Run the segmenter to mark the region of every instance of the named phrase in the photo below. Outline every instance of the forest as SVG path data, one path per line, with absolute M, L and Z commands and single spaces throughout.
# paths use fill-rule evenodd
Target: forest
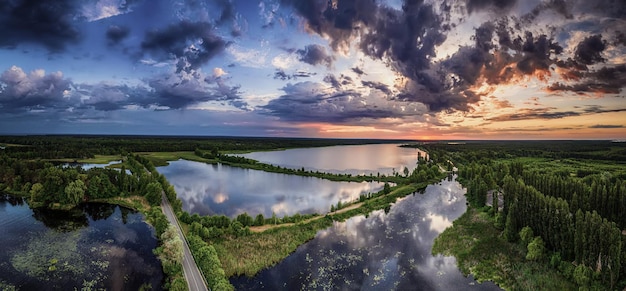
M 114 203 L 142 211 L 153 226 L 161 242 L 157 250 L 168 278 L 165 287 L 174 290 L 186 289 L 176 250 L 179 243 L 160 209 L 161 193 L 165 193 L 187 232 L 189 244 L 196 258 L 202 258 L 200 266 L 213 290 L 231 290 L 227 277 L 240 274 L 251 275 L 279 261 L 332 222 L 379 209 L 387 210 L 396 198 L 413 193 L 445 176 L 442 170 L 458 173 L 458 179 L 467 189 L 468 211 L 437 238 L 433 252 L 455 255 L 462 271 L 473 274 L 479 280 L 492 280 L 504 289 L 550 289 L 613 290 L 626 288 L 626 198 L 626 144 L 607 141 L 487 141 L 413 143 L 405 145 L 427 150 L 429 159 L 421 158 L 415 171 L 389 175 L 350 176 L 282 168 L 226 154 L 246 151 L 381 142 L 370 140 L 283 139 L 253 138 L 51 136 L 0 136 L 0 191 L 27 198 L 32 207 L 69 209 L 80 203 L 94 201 Z M 184 211 L 174 189 L 164 177 L 156 171 L 155 165 L 181 155 L 186 158 L 209 163 L 221 162 L 235 166 L 282 173 L 318 177 L 331 180 L 388 182 L 382 192 L 360 197 L 353 209 L 341 203 L 332 206 L 329 213 L 278 217 L 249 216 L 246 212 L 236 217 L 191 215 Z M 92 158 L 122 161 L 114 167 L 84 169 L 73 163 Z M 257 252 L 262 244 L 265 248 L 262 256 L 248 256 Z
M 626 284 L 626 225 L 626 175 L 626 144 L 607 141 L 528 141 L 524 142 L 470 142 L 463 144 L 447 144 L 443 143 L 423 145 L 430 152 L 445 155 L 458 167 L 458 174 L 467 191 L 466 195 L 471 207 L 487 213 L 493 225 L 483 226 L 496 228 L 496 238 L 482 238 L 485 243 L 499 239 L 523 247 L 526 261 L 533 261 L 548 266 L 581 289 L 604 290 L 623 289 Z M 499 275 L 505 287 L 524 286 L 502 269 Z M 495 279 L 492 273 L 484 279 Z M 443 240 L 450 239 L 444 231 Z M 477 251 L 472 255 L 479 256 L 481 252 Z M 465 227 L 476 226 L 469 223 Z M 464 226 L 455 224 L 455 228 Z

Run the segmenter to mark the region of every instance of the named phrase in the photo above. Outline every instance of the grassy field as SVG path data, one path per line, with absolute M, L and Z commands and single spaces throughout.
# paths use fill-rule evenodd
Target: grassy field
M 453 222 L 453 226 L 448 228 L 435 239 L 432 253 L 456 257 L 460 270 L 467 275 L 471 273 L 479 282 L 488 280 L 494 282 L 506 290 L 574 290 L 578 288 L 555 269 L 551 268 L 548 263 L 540 261 L 529 261 L 525 260 L 526 250 L 522 245 L 509 243 L 500 235 L 500 231 L 494 227 L 494 220 L 486 213 L 469 207 L 463 215 Z

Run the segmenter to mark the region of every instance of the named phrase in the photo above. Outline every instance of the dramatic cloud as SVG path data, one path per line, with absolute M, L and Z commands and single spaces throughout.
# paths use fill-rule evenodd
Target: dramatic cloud
M 575 54 L 575 59 L 579 62 L 586 65 L 590 65 L 599 62 L 603 62 L 605 59 L 600 54 L 606 49 L 606 43 L 602 39 L 602 35 L 594 35 L 584 39 L 584 40 L 580 42 L 576 49 Z
M 110 26 L 109 26 L 106 32 L 106 37 L 109 43 L 109 44 L 114 45 L 119 43 L 120 42 L 129 35 L 130 30 L 128 27 L 112 25 Z
M 247 104 L 240 98 L 239 86 L 232 87 L 227 85 L 223 79 L 205 75 L 200 71 L 193 71 L 189 73 L 183 71 L 179 73 L 159 76 L 147 80 L 148 85 L 152 88 L 151 93 L 148 98 L 137 96 L 139 104 L 143 106 L 153 105 L 166 106 L 172 109 L 179 109 L 203 102 L 210 101 L 223 101 L 240 108 L 246 108 Z
M 308 45 L 303 49 L 295 51 L 299 56 L 299 60 L 306 63 L 313 65 L 319 65 L 317 64 L 328 66 L 332 65 L 332 57 L 327 54 L 326 50 L 323 46 L 315 44 L 311 44 L 313 45 Z
M 54 72 L 46 74 L 44 70 L 36 70 L 27 74 L 19 67 L 13 66 L 0 75 L 0 106 L 3 111 L 43 109 L 52 108 L 67 107 L 69 100 L 65 94 L 70 88 L 71 81 L 64 78 L 62 72 Z
M 78 29 L 74 26 L 73 19 L 76 15 L 76 2 L 71 0 L 45 1 L 16 0 L 14 1 L 3 1 L 0 7 L 0 46 L 8 46 L 13 47 L 21 43 L 35 43 L 43 45 L 51 51 L 56 52 L 60 52 L 65 48 L 67 44 L 78 42 L 80 35 Z
M 563 82 L 557 82 L 547 87 L 548 91 L 571 91 L 581 93 L 594 93 L 619 94 L 626 85 L 626 64 L 613 67 L 604 67 L 596 71 L 587 71 L 577 70 L 574 68 L 568 71 L 567 74 L 576 76 L 571 78 L 576 81 L 567 83 Z
M 155 30 L 148 33 L 141 45 L 142 49 L 162 59 L 168 59 L 172 55 L 176 57 L 178 62 L 177 67 L 178 72 L 185 70 L 187 71 L 196 69 L 205 64 L 211 59 L 224 50 L 227 44 L 222 38 L 214 34 L 212 26 L 208 23 L 204 22 L 195 22 L 181 21 L 162 30 Z
M 295 121 L 342 123 L 349 122 L 358 122 L 364 119 L 398 118 L 402 117 L 419 116 L 427 112 L 427 108 L 417 103 L 395 101 L 389 102 L 381 92 L 371 92 L 367 94 L 354 89 L 338 90 L 320 83 L 310 82 L 302 82 L 294 84 L 289 84 L 282 88 L 285 94 L 276 99 L 272 100 L 266 105 L 260 108 L 267 110 L 266 114 L 277 116 L 284 120 Z

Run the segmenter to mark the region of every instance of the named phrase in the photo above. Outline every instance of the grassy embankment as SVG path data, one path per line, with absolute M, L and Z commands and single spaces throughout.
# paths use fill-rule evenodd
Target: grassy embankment
M 169 161 L 175 161 L 181 159 L 192 161 L 208 163 L 215 163 L 218 161 L 200 157 L 195 155 L 193 151 L 179 151 L 175 152 L 137 152 L 138 155 L 143 156 L 149 159 L 156 167 L 163 166 L 167 166 Z
M 526 253 L 526 248 L 519 244 L 509 243 L 500 235 L 501 231 L 494 226 L 494 218 L 488 214 L 470 207 L 463 215 L 453 222 L 453 226 L 448 228 L 436 238 L 433 247 L 432 253 L 456 257 L 460 269 L 465 275 L 472 274 L 478 282 L 487 281 L 493 281 L 505 290 L 575 290 L 576 286 L 556 270 L 543 261 L 529 261 L 525 259 Z
M 316 232 L 332 225 L 333 221 L 343 221 L 351 217 L 359 215 L 365 215 L 375 210 L 382 209 L 388 209 L 399 198 L 420 191 L 430 184 L 439 181 L 440 176 L 429 181 L 425 182 L 394 187 L 390 193 L 377 196 L 366 201 L 347 206 L 338 211 L 322 216 L 318 216 L 296 224 L 285 224 L 273 226 L 263 226 L 264 232 L 253 232 L 249 235 L 240 237 L 231 237 L 218 241 L 212 242 L 217 252 L 223 268 L 227 277 L 239 275 L 253 276 L 260 271 L 277 263 L 295 251 L 297 247 L 314 238 Z

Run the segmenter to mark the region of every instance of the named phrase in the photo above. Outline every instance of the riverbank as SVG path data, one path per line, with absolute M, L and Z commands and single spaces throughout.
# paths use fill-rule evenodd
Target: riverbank
M 453 222 L 453 226 L 449 227 L 435 239 L 432 253 L 455 257 L 460 270 L 466 275 L 472 274 L 477 281 L 492 281 L 505 290 L 571 290 L 578 289 L 575 285 L 547 263 L 542 261 L 529 261 L 525 259 L 527 249 L 519 244 L 508 242 L 500 235 L 501 231 L 494 226 L 495 219 L 486 213 L 469 206 L 467 210 L 463 215 Z

